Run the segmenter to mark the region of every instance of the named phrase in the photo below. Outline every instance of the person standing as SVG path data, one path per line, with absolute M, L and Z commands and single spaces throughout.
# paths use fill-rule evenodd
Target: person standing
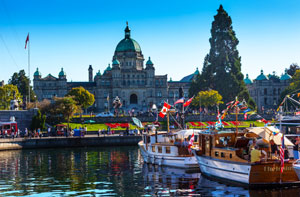
M 294 159 L 299 159 L 299 146 L 300 140 L 299 136 L 294 140 L 294 144 L 293 151 Z
M 51 132 L 51 128 L 49 126 L 48 128 L 48 137 L 50 137 Z

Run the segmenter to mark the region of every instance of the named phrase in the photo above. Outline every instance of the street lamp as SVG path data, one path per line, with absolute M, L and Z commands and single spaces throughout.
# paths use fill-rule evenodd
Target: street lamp
M 37 108 L 37 104 L 36 95 L 34 95 L 35 103 L 35 108 Z

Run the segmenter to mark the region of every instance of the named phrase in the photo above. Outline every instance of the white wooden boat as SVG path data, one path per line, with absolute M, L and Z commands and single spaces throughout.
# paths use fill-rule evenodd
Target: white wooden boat
M 143 140 L 138 143 L 140 149 L 144 160 L 144 162 L 154 164 L 165 166 L 169 166 L 181 168 L 198 168 L 197 161 L 195 157 L 188 149 L 188 145 L 190 137 L 191 137 L 193 133 L 197 134 L 201 130 L 194 130 L 188 129 L 190 130 L 181 130 L 177 132 L 171 133 L 173 132 L 160 132 L 147 134 L 143 134 Z M 194 142 L 196 144 L 197 142 L 197 138 Z
M 293 166 L 296 173 L 299 179 L 300 179 L 300 159 L 296 160 L 298 161 L 295 161 Z
M 249 128 L 242 132 L 218 131 L 208 131 L 199 133 L 199 142 L 198 147 L 192 149 L 193 154 L 196 156 L 200 169 L 201 173 L 207 176 L 245 184 L 249 186 L 284 185 L 296 185 L 300 184 L 300 181 L 293 166 L 293 160 L 284 161 L 283 173 L 280 173 L 281 163 L 279 159 L 272 158 L 269 147 L 265 147 L 261 146 L 259 149 L 265 153 L 265 158 L 258 162 L 251 163 L 249 159 L 249 151 L 247 154 L 247 145 L 250 139 L 254 137 L 263 139 L 262 136 L 269 136 L 265 133 L 262 132 L 268 128 Z M 223 143 L 226 138 L 227 143 Z M 287 138 L 285 143 L 288 144 Z

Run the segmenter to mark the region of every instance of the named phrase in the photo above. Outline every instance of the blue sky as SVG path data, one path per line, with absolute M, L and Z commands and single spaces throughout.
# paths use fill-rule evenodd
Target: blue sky
M 25 40 L 28 32 L 30 32 L 31 50 L 31 77 L 37 66 L 44 77 L 50 73 L 57 76 L 62 66 L 66 72 L 69 81 L 88 81 L 88 65 L 93 65 L 95 75 L 97 70 L 103 71 L 111 61 L 116 45 L 124 36 L 124 31 L 127 20 L 131 29 L 131 37 L 139 43 L 146 60 L 150 55 L 155 67 L 157 75 L 166 74 L 174 80 L 179 80 L 183 77 L 194 72 L 197 66 L 201 71 L 205 55 L 209 52 L 210 47 L 209 43 L 211 24 L 221 3 L 233 20 L 233 28 L 239 41 L 238 49 L 242 58 L 242 72 L 249 75 L 252 79 L 259 75 L 262 68 L 266 75 L 275 71 L 279 76 L 292 63 L 300 63 L 299 45 L 300 41 L 300 1 L 296 0 L 283 1 L 279 0 L 243 0 L 239 1 L 233 0 L 184 0 L 161 1 L 153 0 L 149 1 L 119 0 L 110 1 L 94 0 L 75 1 L 67 0 L 0 0 L 0 64 L 1 68 L 0 79 L 7 81 L 13 73 L 22 69 L 27 70 L 27 52 L 24 48 Z

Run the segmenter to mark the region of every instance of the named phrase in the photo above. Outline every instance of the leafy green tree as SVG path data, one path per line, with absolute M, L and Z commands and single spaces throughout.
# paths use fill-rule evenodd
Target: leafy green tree
M 200 77 L 196 81 L 191 84 L 191 89 L 189 93 L 190 95 L 194 95 L 200 91 L 211 89 L 217 90 L 222 96 L 225 102 L 234 100 L 236 96 L 240 96 L 240 100 L 244 99 L 248 102 L 250 98 L 249 93 L 243 80 L 244 76 L 241 72 L 241 58 L 237 49 L 237 46 L 239 42 L 232 27 L 232 22 L 231 18 L 220 4 L 217 15 L 214 16 L 214 20 L 212 24 L 211 34 L 211 38 L 209 40 L 211 48 L 209 54 L 205 57 L 202 72 Z
M 45 127 L 46 115 L 42 115 L 40 111 L 41 110 L 38 110 L 36 115 L 32 118 L 31 126 L 31 130 L 37 129 L 40 128 L 41 130 L 45 130 L 46 129 Z
M 92 94 L 88 91 L 82 87 L 76 87 L 71 89 L 66 96 L 73 96 L 73 97 L 76 102 L 76 104 L 80 106 L 81 108 L 86 109 L 94 103 L 95 101 L 94 95 Z
M 300 70 L 296 70 L 294 75 L 292 76 L 290 84 L 284 91 L 282 91 L 280 98 L 281 102 L 282 101 L 284 97 L 288 94 L 291 94 L 300 92 Z
M 199 108 L 201 102 L 201 106 L 210 107 L 215 106 L 221 104 L 223 104 L 222 97 L 218 92 L 219 91 L 214 90 L 210 90 L 208 91 L 200 91 L 195 97 L 192 102 L 192 106 L 196 108 Z
M 17 86 L 9 84 L 0 87 L 0 109 L 3 109 L 8 110 L 10 107 L 10 101 L 14 99 L 15 99 L 21 102 L 21 96 L 18 90 Z
M 67 120 L 69 126 L 70 117 L 71 118 L 75 113 L 80 111 L 80 109 L 77 105 L 76 101 L 70 96 L 66 96 L 68 97 L 55 97 L 54 100 L 53 106 L 51 107 L 51 111 L 50 113 L 57 116 L 61 116 L 66 120 Z
M 8 84 L 16 85 L 17 86 L 19 91 L 22 96 L 24 96 L 28 97 L 28 92 L 29 84 L 28 82 L 29 80 L 24 70 L 20 70 L 19 73 L 15 72 L 12 76 L 10 80 L 9 78 Z M 30 101 L 33 102 L 36 100 L 35 94 L 33 90 L 32 91 L 32 86 L 30 86 Z

